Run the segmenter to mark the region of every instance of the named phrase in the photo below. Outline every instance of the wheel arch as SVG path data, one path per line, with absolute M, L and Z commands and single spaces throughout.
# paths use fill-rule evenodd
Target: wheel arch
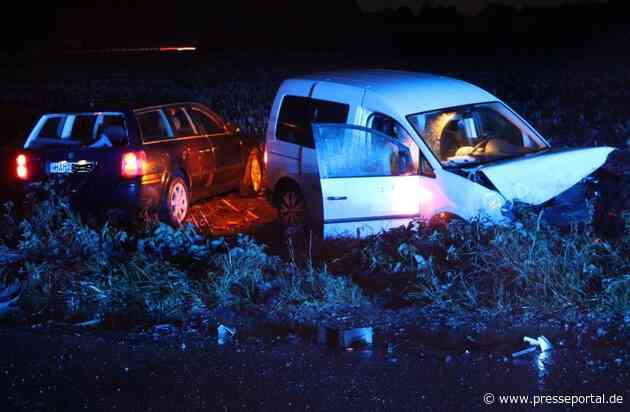
M 283 191 L 289 188 L 297 188 L 302 194 L 302 189 L 299 183 L 294 179 L 288 176 L 284 176 L 277 181 L 273 188 L 273 199 L 277 204 L 279 194 Z
M 187 172 L 184 167 L 180 166 L 177 166 L 173 168 L 172 172 L 168 173 L 165 179 L 165 186 L 168 186 L 168 184 L 173 176 L 177 176 L 177 175 L 183 178 L 186 184 L 189 191 L 189 193 L 192 189 L 192 181 L 189 174 Z

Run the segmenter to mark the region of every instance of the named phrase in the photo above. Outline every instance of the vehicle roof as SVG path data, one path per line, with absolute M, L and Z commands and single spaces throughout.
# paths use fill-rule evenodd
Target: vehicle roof
M 124 102 L 116 102 L 110 103 L 100 102 L 92 104 L 87 102 L 85 105 L 76 105 L 55 107 L 48 110 L 43 114 L 79 113 L 104 112 L 121 112 L 123 113 L 170 106 L 193 105 L 199 105 L 207 107 L 204 103 L 190 101 L 161 103 L 152 101 L 137 101 L 132 103 Z
M 499 100 L 496 96 L 476 86 L 461 80 L 440 75 L 417 72 L 377 69 L 362 70 L 335 71 L 310 74 L 294 78 L 293 80 L 324 81 L 363 89 L 367 92 L 372 92 L 385 101 L 403 115 L 429 111 L 448 107 Z

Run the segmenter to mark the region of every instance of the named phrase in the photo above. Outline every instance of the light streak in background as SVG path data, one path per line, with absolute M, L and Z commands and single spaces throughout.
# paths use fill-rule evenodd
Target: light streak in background
M 155 47 L 133 48 L 121 48 L 101 49 L 71 50 L 67 51 L 67 53 L 74 54 L 101 54 L 124 53 L 151 52 L 194 52 L 198 49 L 194 46 L 166 46 L 162 47 Z
M 159 50 L 160 52 L 175 51 L 195 51 L 196 49 L 196 47 L 189 46 L 185 46 L 183 47 L 160 47 Z

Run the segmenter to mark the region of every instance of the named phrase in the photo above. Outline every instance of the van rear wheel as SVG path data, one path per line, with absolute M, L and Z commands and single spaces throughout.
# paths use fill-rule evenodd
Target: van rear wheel
M 279 192 L 276 201 L 279 214 L 279 221 L 282 226 L 286 228 L 298 228 L 303 226 L 305 222 L 306 208 L 304 197 L 299 189 L 293 185 L 284 189 Z

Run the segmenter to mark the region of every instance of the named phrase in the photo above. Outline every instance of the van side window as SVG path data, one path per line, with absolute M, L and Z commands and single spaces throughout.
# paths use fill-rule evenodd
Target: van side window
M 147 142 L 168 139 L 168 134 L 167 129 L 160 112 L 156 110 L 137 115 L 138 124 L 144 141 Z
M 190 114 L 199 134 L 213 134 L 224 133 L 225 131 L 222 125 L 220 124 L 211 117 L 199 110 L 193 108 L 191 111 L 189 111 Z
M 346 123 L 349 110 L 349 105 L 345 104 L 303 97 L 286 95 L 283 99 L 282 106 L 281 106 L 276 129 L 276 136 L 279 140 L 310 148 L 314 148 L 314 144 L 311 126 L 312 123 Z
M 419 148 L 413 140 L 413 139 L 400 123 L 390 117 L 380 113 L 373 113 L 368 119 L 368 127 L 369 127 L 395 139 L 399 143 L 407 147 L 411 156 L 411 164 L 407 170 L 407 174 L 418 174 L 420 170 L 420 166 L 422 156 Z M 428 164 L 425 158 L 423 162 Z
M 412 158 L 409 148 L 396 139 L 375 130 L 352 125 L 340 124 L 318 124 L 314 126 L 320 178 L 407 176 L 412 174 Z

